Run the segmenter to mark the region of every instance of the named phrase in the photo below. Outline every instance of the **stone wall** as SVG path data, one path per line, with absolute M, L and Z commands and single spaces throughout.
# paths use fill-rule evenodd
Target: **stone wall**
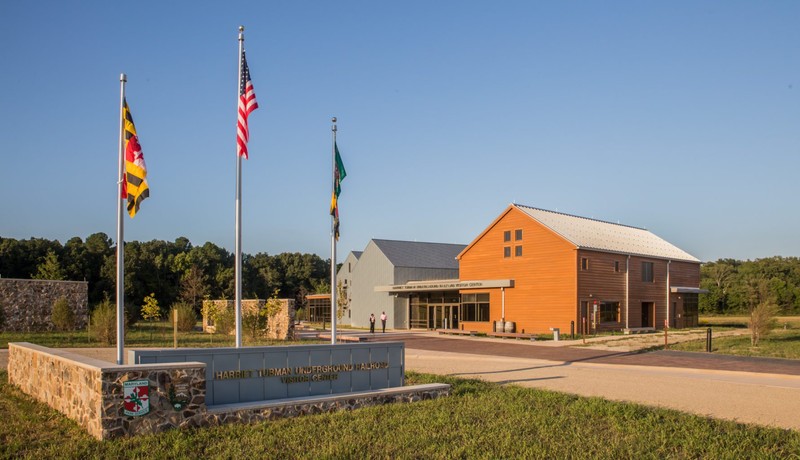
M 121 366 L 63 351 L 51 349 L 28 343 L 9 343 L 8 383 L 18 386 L 25 393 L 57 410 L 75 421 L 96 438 L 101 439 L 164 431 L 171 428 L 186 426 L 193 417 L 205 417 L 205 363 L 173 363 L 166 365 Z M 150 410 L 146 416 L 132 417 L 124 415 L 124 382 L 141 379 L 148 381 Z M 180 404 L 180 410 L 175 409 L 170 391 L 174 389 L 177 382 L 186 382 L 190 397 Z
M 84 328 L 88 322 L 88 283 L 81 281 L 60 281 L 17 279 L 0 278 L 0 306 L 4 320 L 0 326 L 0 330 L 29 332 L 34 331 L 46 331 L 53 330 L 54 326 L 51 320 L 52 308 L 55 302 L 62 297 L 66 298 L 75 313 L 75 329 Z
M 278 299 L 281 303 L 281 308 L 279 312 L 267 319 L 268 323 L 265 333 L 267 338 L 281 340 L 290 340 L 294 338 L 295 303 L 294 299 Z M 264 309 L 267 301 L 262 299 L 242 299 L 242 310 L 244 314 L 252 313 L 255 308 L 259 311 Z M 219 311 L 234 308 L 234 300 L 208 300 L 204 302 L 210 303 Z M 203 316 L 203 331 L 211 333 L 216 332 L 213 321 L 205 313 Z
M 353 409 L 398 402 L 413 402 L 447 396 L 450 392 L 450 385 L 433 384 L 391 388 L 376 391 L 258 402 L 206 407 L 205 363 L 195 362 L 131 365 L 117 365 L 67 352 L 27 343 L 9 343 L 8 383 L 18 386 L 25 393 L 57 410 L 75 421 L 97 439 L 105 439 L 161 432 L 177 428 L 204 427 L 232 423 L 254 423 L 283 418 Z M 147 381 L 149 411 L 139 416 L 125 415 L 125 382 Z

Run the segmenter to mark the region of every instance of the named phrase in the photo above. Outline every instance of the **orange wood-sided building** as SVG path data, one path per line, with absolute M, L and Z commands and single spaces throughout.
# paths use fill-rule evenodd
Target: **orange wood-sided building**
M 576 333 L 582 331 L 660 329 L 666 327 L 692 327 L 697 325 L 697 311 L 700 277 L 700 260 L 645 229 L 512 204 L 459 254 L 459 278 L 462 283 L 472 280 L 511 280 L 510 287 L 460 290 L 463 304 L 465 295 L 489 296 L 489 321 L 468 321 L 462 315 L 460 325 L 463 329 L 489 332 L 511 321 L 516 332 L 542 333 L 558 327 L 563 334 L 573 327 Z

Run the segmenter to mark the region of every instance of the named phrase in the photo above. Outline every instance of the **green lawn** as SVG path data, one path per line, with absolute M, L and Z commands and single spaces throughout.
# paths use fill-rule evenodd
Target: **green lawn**
M 252 425 L 235 425 L 193 430 L 176 430 L 161 434 L 101 442 L 90 437 L 73 422 L 45 406 L 35 402 L 7 383 L 7 373 L 0 372 L 0 453 L 1 458 L 290 458 L 560 458 L 716 458 L 796 458 L 800 448 L 800 432 L 749 426 L 636 405 L 517 387 L 504 387 L 485 382 L 416 374 L 408 375 L 407 383 L 447 382 L 453 384 L 453 396 L 441 399 L 408 404 L 393 404 L 354 411 L 317 415 Z
M 745 356 L 772 357 L 777 358 L 800 359 L 800 329 L 787 329 L 777 328 L 769 335 L 761 340 L 758 347 L 751 347 L 751 339 L 749 334 L 739 336 L 723 337 L 712 337 L 712 351 L 716 353 Z M 706 340 L 701 340 L 669 345 L 671 350 L 692 351 L 706 351 Z
M 61 332 L 0 332 L 0 348 L 8 348 L 8 342 L 28 342 L 52 348 L 99 347 L 108 347 L 116 345 L 105 344 L 93 339 L 85 329 L 81 331 Z M 126 347 L 173 347 L 173 329 L 171 324 L 167 322 L 156 322 L 150 323 L 140 322 L 126 330 L 124 343 Z M 193 331 L 178 334 L 178 347 L 223 347 L 236 345 L 234 335 L 212 334 Z M 287 344 L 283 341 L 278 341 L 261 338 L 252 339 L 247 331 L 243 331 L 243 344 L 247 346 L 262 345 Z M 322 343 L 315 340 L 308 343 Z

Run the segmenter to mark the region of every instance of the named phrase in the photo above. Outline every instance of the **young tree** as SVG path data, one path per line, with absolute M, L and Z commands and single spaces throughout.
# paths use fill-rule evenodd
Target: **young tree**
M 775 295 L 771 292 L 768 280 L 763 277 L 752 277 L 747 280 L 748 301 L 750 308 L 750 318 L 751 346 L 758 346 L 760 340 L 770 334 L 775 325 L 776 321 L 775 317 L 779 310 L 775 300 Z
M 201 301 L 205 296 L 207 292 L 207 278 L 200 266 L 193 264 L 190 268 L 186 270 L 181 279 L 181 291 L 180 298 L 185 302 L 192 306 L 196 311 Z
M 150 321 L 151 320 L 156 320 L 160 319 L 161 315 L 161 310 L 157 300 L 154 295 L 154 293 L 152 293 L 144 298 L 144 302 L 141 308 L 142 315 L 143 319 Z
M 49 249 L 44 258 L 37 268 L 37 273 L 31 276 L 33 279 L 48 280 L 65 280 L 65 273 L 59 261 L 58 257 L 53 249 Z

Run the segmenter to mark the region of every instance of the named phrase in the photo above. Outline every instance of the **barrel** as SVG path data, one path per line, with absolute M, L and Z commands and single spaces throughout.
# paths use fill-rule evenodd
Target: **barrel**
M 499 320 L 494 322 L 494 332 L 504 332 L 504 322 L 503 320 Z
M 504 332 L 509 333 L 514 333 L 515 331 L 515 322 L 511 321 L 506 321 L 504 325 Z

